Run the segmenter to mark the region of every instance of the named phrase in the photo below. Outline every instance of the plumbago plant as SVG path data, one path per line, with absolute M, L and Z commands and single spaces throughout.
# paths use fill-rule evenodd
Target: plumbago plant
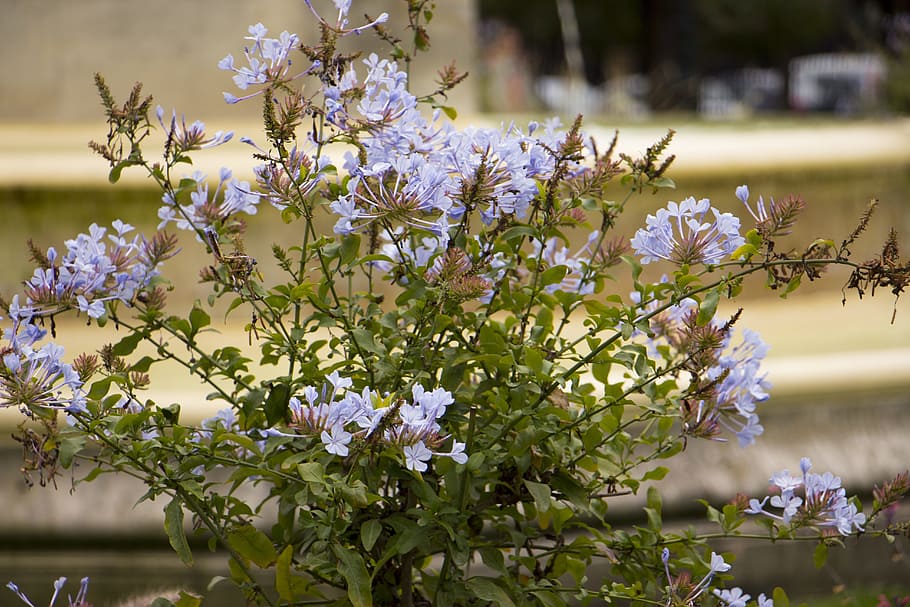
M 799 197 L 753 202 L 745 185 L 736 191 L 754 222 L 750 228 L 704 199 L 686 198 L 652 214 L 630 241 L 615 233 L 616 220 L 634 194 L 668 187 L 670 133 L 636 159 L 584 137 L 580 118 L 563 131 L 556 123 L 459 129 L 446 119 L 445 94 L 464 77 L 451 66 L 440 73 L 439 88 L 422 97 L 408 88 L 406 65 L 427 43 L 428 2 L 407 1 L 411 42 L 400 41 L 386 28 L 384 15 L 351 25 L 348 1 L 335 0 L 337 15 L 324 19 L 307 1 L 320 32 L 318 44 L 306 45 L 287 31 L 272 39 L 262 23 L 250 27 L 242 57 L 221 60 L 242 96 L 225 92 L 226 101 L 263 104 L 264 140 L 245 139 L 261 162 L 250 185 L 223 169 L 215 186 L 199 173 L 186 176 L 192 153 L 228 142 L 232 133 L 207 134 L 204 126 L 155 109 L 137 85 L 121 106 L 100 76 L 96 79 L 110 127 L 106 140 L 90 146 L 111 163 L 111 182 L 126 168 L 142 168 L 162 190 L 159 233 L 145 238 L 123 221 L 92 227 L 57 249 L 29 245 L 38 269 L 4 305 L 9 320 L 2 343 L 0 405 L 22 410 L 26 468 L 46 483 L 63 466 L 86 482 L 109 470 L 141 478 L 149 489 L 141 499 L 162 501 L 166 533 L 178 557 L 192 565 L 191 539 L 199 537 L 227 555 L 231 580 L 257 605 L 552 605 L 624 602 L 646 605 L 746 605 L 752 598 L 732 583 L 732 555 L 713 552 L 708 539 L 721 536 L 817 541 L 820 554 L 849 536 L 906 534 L 906 524 L 893 520 L 893 506 L 909 488 L 906 474 L 877 487 L 872 510 L 864 510 L 831 473 L 816 474 L 804 458 L 795 477 L 784 471 L 771 476 L 773 495 L 706 508 L 719 530 L 711 535 L 663 530 L 659 486 L 671 458 L 683 456 L 688 440 L 705 439 L 748 447 L 763 434 L 758 411 L 771 389 L 760 366 L 768 348 L 757 334 L 716 313 L 720 300 L 738 296 L 748 275 L 765 274 L 769 288 L 790 292 L 834 264 L 852 268 L 851 290 L 887 287 L 898 295 L 910 279 L 910 266 L 900 261 L 893 233 L 877 259 L 851 262 L 850 248 L 869 220 L 871 209 L 841 245 L 825 239 L 788 251 L 778 244 L 805 206 Z M 167 305 L 166 261 L 179 253 L 169 227 L 190 231 L 212 261 L 199 269 L 212 294 L 185 311 Z M 185 421 L 193 402 L 155 402 L 145 394 L 151 368 L 174 362 L 205 385 L 224 409 L 200 423 Z M 82 315 L 101 330 L 114 326 L 128 333 L 102 349 L 68 358 L 46 335 L 63 313 Z M 272 261 L 252 258 L 243 247 L 245 224 L 268 212 L 277 212 L 300 244 L 272 249 Z M 200 345 L 217 307 L 244 318 L 259 361 L 248 359 L 241 344 Z M 646 487 L 645 521 L 631 528 L 613 526 L 610 500 Z M 369 31 L 389 42 L 392 58 L 354 57 L 336 51 L 340 38 Z M 153 127 L 167 135 L 162 157 L 150 160 L 143 146 Z M 769 590 L 748 604 L 788 604 L 783 589 Z M 660 259 L 674 269 L 658 280 L 647 278 L 644 266 Z M 618 293 L 614 275 L 630 272 L 634 291 Z M 176 606 L 199 605 L 202 598 L 185 592 Z M 88 605 L 84 590 L 70 604 Z

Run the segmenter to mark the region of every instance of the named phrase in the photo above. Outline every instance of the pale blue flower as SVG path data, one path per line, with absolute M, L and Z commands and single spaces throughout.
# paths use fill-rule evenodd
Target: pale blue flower
M 740 200 L 745 204 L 747 204 L 750 193 L 747 185 L 741 185 L 736 188 L 735 193 L 736 197 Z
M 47 259 L 49 267 L 35 269 L 32 276 L 25 284 L 26 305 L 21 305 L 18 295 L 14 296 L 10 306 L 10 318 L 16 323 L 28 320 L 35 316 L 50 316 L 68 309 L 76 308 L 97 319 L 104 314 L 104 301 L 117 300 L 129 304 L 137 291 L 146 287 L 151 279 L 158 274 L 157 263 L 152 261 L 148 242 L 140 236 L 126 237 L 133 227 L 116 219 L 113 223 L 115 234 L 107 236 L 107 229 L 94 224 L 89 227 L 89 232 L 65 241 L 66 253 L 62 258 L 53 247 L 48 250 Z
M 708 587 L 717 573 L 722 573 L 730 570 L 731 566 L 725 562 L 721 555 L 719 555 L 712 551 L 710 558 L 709 570 L 705 576 L 691 590 L 687 596 L 687 604 L 691 603 L 696 598 L 702 594 Z
M 790 492 L 802 485 L 802 479 L 798 477 L 793 477 L 786 469 L 771 475 L 770 482 L 779 488 L 783 492 Z
M 34 605 L 23 592 L 19 589 L 17 585 L 11 581 L 6 584 L 8 589 L 12 590 L 24 603 L 30 607 L 35 607 Z M 56 588 L 56 582 L 55 585 Z
M 97 300 L 90 302 L 85 298 L 85 296 L 81 294 L 77 296 L 77 308 L 81 311 L 86 313 L 89 317 L 97 319 L 104 315 L 105 309 L 103 301 Z
M 407 469 L 419 472 L 423 472 L 427 470 L 427 463 L 430 459 L 432 454 L 422 441 L 412 445 L 406 445 L 403 450 Z
M 454 461 L 459 464 L 466 464 L 468 460 L 468 456 L 465 452 L 466 445 L 465 443 L 454 441 L 452 448 L 449 452 L 433 452 L 434 455 L 451 458 Z
M 352 438 L 352 434 L 344 430 L 340 423 L 337 423 L 331 427 L 331 433 L 324 430 L 321 434 L 321 439 L 325 447 L 327 452 L 343 457 L 347 456 L 349 452 L 348 445 Z
M 744 593 L 742 589 L 738 587 L 735 587 L 731 589 L 714 589 L 713 594 L 726 603 L 727 607 L 745 607 L 751 595 Z
M 731 570 L 731 565 L 725 562 L 725 561 L 721 555 L 719 555 L 712 551 L 710 560 L 710 564 L 709 573 L 712 574 L 717 573 L 721 573 Z
M 737 436 L 740 446 L 744 447 L 754 443 L 756 437 L 763 433 L 763 429 L 755 412 L 756 404 L 768 400 L 770 385 L 766 378 L 766 374 L 761 372 L 761 365 L 768 352 L 768 346 L 755 331 L 744 329 L 742 341 L 731 347 L 731 338 L 727 338 L 723 350 L 717 359 L 717 363 L 706 370 L 705 377 L 712 380 L 721 378 L 717 386 L 713 405 L 706 404 L 706 414 L 731 431 Z
M 769 217 L 763 198 L 760 195 L 755 208 L 754 211 L 749 202 L 749 198 L 750 194 L 748 186 L 742 185 L 737 187 L 735 193 L 737 198 L 742 201 L 749 213 L 755 220 L 757 223 L 761 223 L 767 220 Z
M 450 458 L 457 463 L 467 463 L 465 444 L 454 440 L 449 452 L 432 452 L 427 445 L 436 447 L 450 437 L 440 435 L 441 428 L 437 420 L 443 416 L 447 407 L 455 401 L 450 392 L 440 388 L 428 391 L 419 384 L 413 385 L 411 402 L 402 402 L 395 405 L 374 406 L 374 402 L 389 403 L 388 399 L 381 399 L 367 386 L 359 394 L 349 389 L 354 382 L 334 371 L 329 374 L 321 392 L 308 385 L 302 390 L 306 405 L 296 395 L 289 398 L 290 426 L 304 436 L 319 436 L 327 452 L 343 457 L 350 455 L 348 446 L 355 437 L 366 438 L 374 434 L 390 411 L 398 410 L 397 420 L 386 420 L 380 441 L 404 448 L 413 465 L 427 461 L 433 455 Z M 266 433 L 271 436 L 299 436 L 271 430 Z
M 85 410 L 85 397 L 82 387 L 83 383 L 70 364 L 63 362 L 64 349 L 57 344 L 49 343 L 36 350 L 29 344 L 20 343 L 13 346 L 16 350 L 3 356 L 3 365 L 0 369 L 0 408 L 17 405 L 28 407 L 38 407 L 61 408 L 70 412 L 80 412 Z

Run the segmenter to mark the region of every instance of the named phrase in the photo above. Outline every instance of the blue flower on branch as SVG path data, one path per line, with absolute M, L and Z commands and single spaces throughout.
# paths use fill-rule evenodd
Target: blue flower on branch
M 0 408 L 18 405 L 26 408 L 33 407 L 62 408 L 70 412 L 84 411 L 86 399 L 82 388 L 83 382 L 70 364 L 63 362 L 64 348 L 56 344 L 48 343 L 38 349 L 20 344 L 3 355 L 0 370 Z
M 266 85 L 262 88 L 241 98 L 227 92 L 223 93 L 225 101 L 232 104 L 249 99 L 262 93 L 270 86 L 288 83 L 309 73 L 320 66 L 316 61 L 307 70 L 288 77 L 293 62 L 289 56 L 291 51 L 299 47 L 300 41 L 297 35 L 284 31 L 276 38 L 266 37 L 268 30 L 261 22 L 249 27 L 249 35 L 245 39 L 251 41 L 251 45 L 244 48 L 244 56 L 247 62 L 246 66 L 236 67 L 233 55 L 229 54 L 218 63 L 218 69 L 234 72 L 233 80 L 238 89 L 245 90 L 258 85 Z
M 440 388 L 427 392 L 419 383 L 412 387 L 412 399 L 391 404 L 366 386 L 359 394 L 348 390 L 352 385 L 350 378 L 340 376 L 336 371 L 326 377 L 326 382 L 321 391 L 310 385 L 302 389 L 302 398 L 294 396 L 289 399 L 290 419 L 289 428 L 300 434 L 293 434 L 271 429 L 265 433 L 269 436 L 293 437 L 302 436 L 319 437 L 327 452 L 340 457 L 348 457 L 353 441 L 375 440 L 377 430 L 383 430 L 379 436 L 380 443 L 401 448 L 407 469 L 424 472 L 432 456 L 447 457 L 460 464 L 468 462 L 464 443 L 453 441 L 449 451 L 439 449 L 450 437 L 439 434 L 442 429 L 438 422 L 444 415 L 447 407 L 455 401 L 450 392 Z M 388 417 L 397 411 L 395 419 Z
M 665 209 L 659 209 L 655 215 L 647 215 L 645 228 L 639 229 L 631 241 L 632 249 L 642 257 L 641 262 L 645 264 L 662 259 L 682 264 L 716 264 L 722 261 L 745 242 L 739 231 L 741 221 L 731 213 L 722 213 L 712 207 L 708 199 L 696 200 L 691 196 L 679 203 L 670 201 Z M 705 220 L 710 210 L 714 220 Z
M 13 335 L 18 332 L 19 323 L 26 324 L 37 318 L 50 317 L 70 309 L 78 309 L 92 318 L 99 318 L 105 314 L 105 302 L 119 301 L 129 305 L 137 293 L 145 289 L 154 277 L 159 274 L 158 265 L 175 253 L 176 242 L 164 234 L 159 234 L 149 241 L 139 235 L 126 238 L 134 227 L 119 220 L 112 222 L 113 234 L 108 235 L 107 229 L 92 223 L 89 231 L 65 242 L 66 254 L 61 257 L 53 246 L 43 253 L 33 247 L 32 253 L 41 265 L 24 285 L 25 304 L 21 304 L 18 295 L 14 296 L 8 310 L 10 319 L 18 326 Z
M 206 136 L 204 123 L 197 120 L 188 126 L 184 116 L 178 124 L 176 110 L 172 110 L 171 120 L 165 125 L 164 118 L 164 109 L 160 106 L 156 107 L 156 116 L 166 136 L 168 144 L 173 146 L 178 155 L 193 150 L 205 149 L 219 146 L 231 140 L 233 136 L 233 131 L 218 131 L 211 137 Z
M 338 12 L 337 19 L 334 26 L 330 25 L 315 9 L 312 5 L 311 0 L 304 0 L 311 11 L 317 19 L 323 26 L 333 30 L 340 36 L 358 35 L 370 28 L 388 21 L 389 15 L 383 11 L 376 19 L 365 25 L 355 28 L 348 28 L 348 15 L 352 0 L 332 0 Z
M 257 213 L 260 196 L 252 192 L 249 183 L 232 178 L 232 172 L 226 168 L 221 168 L 219 182 L 211 196 L 205 174 L 196 171 L 188 178 L 196 183 L 196 189 L 190 193 L 190 204 L 179 205 L 172 195 L 167 193 L 161 198 L 165 204 L 158 209 L 159 230 L 171 223 L 175 223 L 178 229 L 197 232 L 197 239 L 201 241 L 200 232 L 217 224 L 221 225 L 224 231 L 231 233 L 240 233 L 244 228 L 243 223 L 235 216 L 242 214 L 253 215 Z
M 794 525 L 798 527 L 815 527 L 821 529 L 833 528 L 843 535 L 849 535 L 855 531 L 862 531 L 866 520 L 865 515 L 852 502 L 847 499 L 845 490 L 841 485 L 841 479 L 828 472 L 821 474 L 810 473 L 811 461 L 807 458 L 802 458 L 800 463 L 801 477 L 792 477 L 787 470 L 772 475 L 770 482 L 780 492 L 776 495 L 767 496 L 761 500 L 751 498 L 746 512 L 750 514 L 761 514 L 781 522 L 786 525 Z M 765 509 L 770 500 L 770 506 L 782 512 L 778 513 Z M 802 497 L 796 494 L 801 487 Z

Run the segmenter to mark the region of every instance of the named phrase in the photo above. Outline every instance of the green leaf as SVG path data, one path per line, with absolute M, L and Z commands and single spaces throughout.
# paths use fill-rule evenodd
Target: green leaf
M 360 235 L 355 234 L 349 234 L 343 238 L 341 243 L 339 259 L 342 264 L 350 264 L 356 257 L 359 252 L 361 241 Z
M 552 267 L 541 273 L 539 280 L 540 287 L 556 284 L 562 281 L 568 271 L 567 265 L 558 265 L 553 267 Z
M 131 332 L 125 336 L 116 344 L 112 347 L 112 353 L 117 356 L 126 356 L 132 353 L 143 339 L 144 334 L 140 332 Z
M 775 587 L 772 594 L 773 602 L 775 607 L 790 607 L 789 599 L 786 593 L 783 589 L 779 587 Z
M 524 225 L 516 225 L 506 230 L 501 237 L 503 240 L 508 241 L 525 236 L 532 237 L 535 235 L 535 231 L 531 227 Z
M 719 300 L 719 294 L 715 289 L 707 292 L 699 307 L 699 309 L 696 322 L 698 326 L 706 326 L 714 317 Z
M 193 334 L 197 333 L 199 329 L 208 326 L 211 322 L 210 316 L 205 311 L 198 307 L 194 307 L 190 312 L 189 319 L 190 324 L 193 329 Z
M 659 466 L 649 471 L 642 477 L 641 481 L 654 480 L 661 480 L 665 477 L 668 472 L 668 468 L 661 466 Z
M 270 539 L 262 532 L 248 524 L 236 528 L 229 532 L 226 539 L 229 546 L 242 557 L 251 561 L 261 568 L 267 568 L 277 561 L 278 555 Z
M 290 388 L 288 384 L 281 382 L 277 382 L 272 385 L 268 396 L 264 404 L 264 409 L 266 416 L 267 423 L 271 426 L 279 422 L 283 421 L 288 410 L 288 405 L 290 397 Z
M 531 347 L 527 347 L 525 350 L 525 365 L 530 369 L 536 373 L 542 372 L 543 367 L 543 355 L 537 350 Z
M 535 505 L 540 512 L 545 512 L 550 509 L 551 499 L 551 490 L 549 486 L 545 484 L 525 480 L 524 483 L 534 499 Z
M 119 163 L 113 167 L 109 173 L 108 179 L 111 184 L 114 184 L 118 182 L 121 176 L 123 169 L 128 167 L 134 164 L 132 161 L 126 160 Z
M 291 583 L 292 576 L 290 570 L 293 557 L 293 546 L 287 545 L 277 559 L 275 585 L 280 598 L 285 601 L 292 602 L 295 598 L 293 589 Z
M 325 484 L 325 470 L 322 464 L 318 462 L 308 462 L 306 463 L 302 463 L 297 466 L 298 473 L 303 481 L 311 483 L 321 484 Z
M 73 433 L 61 436 L 58 447 L 59 451 L 59 460 L 62 466 L 68 469 L 71 465 L 76 454 L 83 449 L 86 443 L 87 439 L 86 435 Z
M 670 178 L 666 177 L 657 177 L 659 178 L 652 179 L 648 181 L 648 185 L 655 188 L 668 189 L 676 189 L 675 181 Z
M 355 552 L 338 544 L 332 544 L 332 549 L 335 555 L 339 560 L 339 571 L 347 583 L 347 590 L 348 598 L 355 607 L 372 607 L 371 580 L 365 564 L 361 556 Z
M 552 591 L 538 590 L 530 592 L 544 607 L 562 607 L 565 605 L 565 601 L 559 597 L 558 593 Z
M 362 349 L 374 354 L 383 355 L 386 353 L 376 344 L 375 338 L 377 336 L 371 331 L 361 328 L 355 328 L 350 331 L 351 337 L 357 344 Z
M 371 551 L 382 530 L 382 525 L 378 520 L 372 519 L 368 519 L 361 527 L 360 535 L 362 544 L 365 550 L 367 551 Z
M 455 108 L 450 106 L 438 106 L 440 110 L 442 110 L 445 115 L 451 120 L 455 120 L 457 117 L 457 112 Z
M 180 591 L 180 597 L 175 604 L 175 607 L 200 607 L 202 601 L 202 597 L 184 591 Z
M 113 381 L 112 377 L 108 376 L 93 382 L 86 397 L 88 400 L 95 401 L 99 400 L 108 394 L 108 392 Z
M 731 259 L 747 261 L 752 257 L 758 253 L 758 249 L 750 243 L 746 243 L 737 248 L 731 255 Z
M 609 373 L 611 366 L 611 362 L 594 362 L 591 367 L 591 372 L 595 379 L 605 384 L 609 383 Z
M 144 356 L 137 362 L 130 366 L 130 370 L 135 372 L 144 373 L 148 371 L 152 365 L 159 360 L 149 356 Z
M 788 295 L 798 289 L 801 283 L 801 276 L 802 275 L 798 274 L 791 278 L 788 282 L 784 290 L 781 294 L 781 298 L 785 299 Z
M 178 498 L 174 497 L 164 509 L 165 515 L 165 528 L 170 544 L 185 565 L 189 566 L 193 566 L 193 559 L 184 530 L 183 523 L 183 510 L 180 502 Z
M 505 563 L 504 556 L 501 550 L 498 548 L 490 546 L 483 546 L 478 547 L 478 551 L 484 564 L 494 570 L 500 573 L 505 573 Z
M 515 604 L 503 588 L 500 587 L 493 578 L 475 576 L 467 580 L 466 583 L 470 591 L 477 597 L 483 600 L 490 601 L 494 604 L 500 606 L 515 606 Z
M 243 298 L 237 297 L 229 304 L 225 312 L 224 319 L 226 321 L 231 311 L 232 311 L 244 303 Z
M 816 547 L 814 551 L 813 558 L 813 562 L 816 568 L 817 569 L 821 569 L 826 562 L 828 554 L 828 546 L 824 542 L 820 542 Z

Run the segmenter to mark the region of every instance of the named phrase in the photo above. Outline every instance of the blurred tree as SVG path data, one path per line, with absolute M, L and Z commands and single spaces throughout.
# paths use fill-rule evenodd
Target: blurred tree
M 567 68 L 557 2 L 571 2 L 577 17 L 578 30 L 586 77 L 590 84 L 600 84 L 606 77 L 634 73 L 647 73 L 651 82 L 650 103 L 653 109 L 694 109 L 698 77 L 706 74 L 745 66 L 775 68 L 785 75 L 790 59 L 799 55 L 820 52 L 854 51 L 864 47 L 857 34 L 858 15 L 870 5 L 887 15 L 910 5 L 909 0 L 561 0 L 479 0 L 480 18 L 498 20 L 512 25 L 521 32 L 534 72 L 538 74 L 567 74 Z
M 852 50 L 853 39 L 848 33 L 848 15 L 849 3 L 845 0 L 764 0 L 760 2 L 743 2 L 739 0 L 696 0 L 699 25 L 703 34 L 697 38 L 701 41 L 702 72 L 707 72 L 743 66 L 767 67 L 776 69 L 786 76 L 789 62 L 793 57 L 808 53 Z M 785 76 L 783 107 L 789 97 L 788 80 Z
M 642 13 L 639 0 L 571 0 L 577 20 L 586 79 L 593 84 L 602 83 L 605 77 L 605 63 L 609 54 L 623 49 L 637 47 L 643 28 L 641 20 Z M 565 74 L 567 69 L 557 0 L 479 0 L 479 11 L 482 19 L 498 20 L 512 25 L 521 32 L 535 72 L 542 74 Z

